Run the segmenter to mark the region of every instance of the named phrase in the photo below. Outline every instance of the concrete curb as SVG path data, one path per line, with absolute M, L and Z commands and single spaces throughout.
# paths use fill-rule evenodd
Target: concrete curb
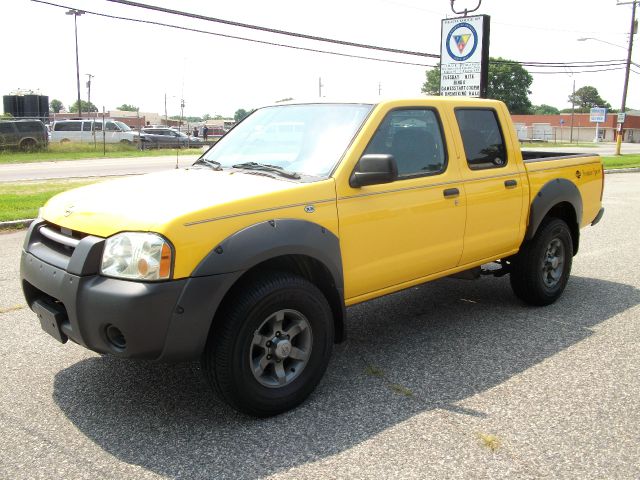
M 640 172 L 640 167 L 628 167 L 630 168 L 610 169 L 605 169 L 605 174 L 625 173 L 629 173 Z
M 11 229 L 15 229 L 28 228 L 28 227 L 34 219 L 21 219 L 23 220 L 8 221 L 0 222 L 0 231 L 5 230 Z M 632 168 L 610 169 L 605 169 L 605 174 L 630 173 L 640 172 L 640 167 L 630 167 Z
M 23 229 L 28 228 L 34 219 L 22 219 L 20 220 L 10 221 L 6 221 L 0 222 L 0 231 L 4 230 Z

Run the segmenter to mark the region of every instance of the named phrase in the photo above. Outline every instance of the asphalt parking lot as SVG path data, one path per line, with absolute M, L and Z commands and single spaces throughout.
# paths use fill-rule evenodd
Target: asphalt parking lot
M 0 359 L 0 477 L 10 479 L 63 478 L 86 479 L 331 478 L 591 478 L 636 479 L 640 477 L 640 267 L 638 258 L 640 235 L 640 173 L 608 175 L 604 201 L 606 214 L 600 225 L 583 230 L 582 241 L 567 290 L 559 302 L 547 308 L 525 307 L 512 295 L 507 278 L 486 278 L 476 282 L 445 279 L 348 309 L 348 340 L 336 348 L 327 374 L 312 397 L 298 409 L 271 419 L 259 420 L 239 415 L 212 398 L 196 364 L 162 365 L 101 357 L 72 344 L 61 345 L 41 331 L 35 315 L 25 307 L 18 281 L 19 252 L 24 232 L 0 234 Z

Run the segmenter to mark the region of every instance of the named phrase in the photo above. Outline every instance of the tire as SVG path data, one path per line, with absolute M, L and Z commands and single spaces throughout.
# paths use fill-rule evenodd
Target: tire
M 543 221 L 532 240 L 525 243 L 518 254 L 511 259 L 510 283 L 516 296 L 528 304 L 539 306 L 549 305 L 554 302 L 562 295 L 569 278 L 572 264 L 573 252 L 573 244 L 570 229 L 564 221 L 556 218 L 549 218 Z
M 70 140 L 65 138 L 63 139 L 61 139 L 60 142 L 61 143 L 63 144 L 70 143 Z
M 126 139 L 121 139 L 119 143 L 125 145 L 131 145 L 132 143 L 131 141 Z
M 20 144 L 20 149 L 25 152 L 32 152 L 36 150 L 37 148 L 37 142 L 32 139 L 28 138 L 23 140 Z
M 334 330 L 332 314 L 327 300 L 317 287 L 302 277 L 282 272 L 272 272 L 253 277 L 239 285 L 217 315 L 202 358 L 202 365 L 207 379 L 217 394 L 227 403 L 240 412 L 259 417 L 276 415 L 296 407 L 310 395 L 324 374 L 331 355 L 334 339 Z

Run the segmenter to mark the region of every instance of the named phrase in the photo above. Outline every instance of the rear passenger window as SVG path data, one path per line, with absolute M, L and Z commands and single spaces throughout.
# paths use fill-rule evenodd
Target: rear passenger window
M 443 172 L 446 167 L 446 158 L 445 147 L 439 121 L 436 112 L 430 109 L 399 109 L 389 113 L 382 122 L 363 154 L 390 154 L 394 156 L 397 164 L 399 177 L 410 177 L 422 175 L 431 175 Z
M 14 129 L 11 123 L 1 123 L 0 121 L 0 133 L 9 134 L 14 133 Z
M 59 122 L 61 123 L 56 123 L 54 129 L 56 131 L 81 131 L 81 123 L 83 122 Z
M 495 111 L 488 109 L 469 109 L 457 108 L 455 112 L 463 142 L 466 157 L 468 165 L 471 170 L 478 170 L 505 167 L 507 163 L 507 156 L 503 137 Z

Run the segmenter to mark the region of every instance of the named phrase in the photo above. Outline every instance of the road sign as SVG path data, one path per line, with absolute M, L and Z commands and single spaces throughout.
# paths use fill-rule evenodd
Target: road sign
M 488 71 L 489 29 L 490 17 L 486 15 L 471 16 L 442 20 L 441 53 L 440 61 L 441 65 L 441 81 L 440 94 L 444 96 L 459 96 L 486 97 Z
M 605 108 L 595 107 L 590 109 L 590 122 L 595 123 L 602 123 L 606 121 L 606 117 L 607 109 Z
M 617 116 L 617 123 L 621 123 L 620 124 L 624 123 L 626 115 L 626 113 L 618 113 Z

